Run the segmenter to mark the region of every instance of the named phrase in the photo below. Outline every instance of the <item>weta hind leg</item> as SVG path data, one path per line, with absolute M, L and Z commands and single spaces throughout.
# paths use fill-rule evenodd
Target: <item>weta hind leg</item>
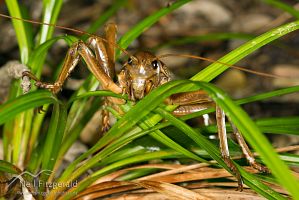
M 229 151 L 227 139 L 227 136 L 225 124 L 225 116 L 224 112 L 220 107 L 216 105 L 216 116 L 217 126 L 220 143 L 220 147 L 221 155 L 224 161 L 227 165 L 232 171 L 236 177 L 238 182 L 238 190 L 242 191 L 243 189 L 243 183 L 242 178 L 239 171 L 233 162 L 230 156 Z
M 176 115 L 185 115 L 212 107 L 216 107 L 216 117 L 218 132 L 220 143 L 220 147 L 221 155 L 224 161 L 233 173 L 237 179 L 238 183 L 238 190 L 243 190 L 243 183 L 242 178 L 239 171 L 230 157 L 228 145 L 227 138 L 225 123 L 225 115 L 222 109 L 218 106 L 211 100 L 206 92 L 201 90 L 199 91 L 184 93 L 180 93 L 172 96 L 166 101 L 167 103 L 180 105 L 173 113 Z
M 269 173 L 270 171 L 267 167 L 257 162 L 256 161 L 253 155 L 243 137 L 233 123 L 231 121 L 232 130 L 233 128 L 233 133 L 237 141 L 240 146 L 245 157 L 251 166 L 261 172 L 265 173 Z
M 88 39 L 88 43 L 91 48 L 94 52 L 97 59 L 100 63 L 101 66 L 107 75 L 113 80 L 115 76 L 115 53 L 116 35 L 117 29 L 115 24 L 111 23 L 110 23 L 105 26 L 105 37 L 107 41 L 105 42 L 104 43 L 103 39 L 95 36 L 93 36 Z M 104 97 L 104 101 L 103 106 L 104 108 L 101 113 L 102 117 L 102 133 L 103 133 L 107 132 L 110 128 L 110 116 L 109 112 L 105 109 L 106 107 L 111 105 L 109 98 Z

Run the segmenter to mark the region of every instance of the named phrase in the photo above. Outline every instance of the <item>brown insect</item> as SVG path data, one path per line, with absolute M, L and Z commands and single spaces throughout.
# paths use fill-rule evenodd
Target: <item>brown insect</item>
M 61 71 L 57 79 L 54 83 L 46 83 L 39 80 L 29 71 L 24 72 L 23 75 L 35 80 L 35 85 L 40 88 L 44 88 L 49 90 L 55 94 L 59 92 L 62 88 L 63 84 L 82 57 L 88 68 L 100 83 L 103 89 L 111 91 L 118 94 L 124 94 L 128 95 L 129 99 L 133 101 L 138 101 L 154 89 L 171 80 L 167 66 L 161 61 L 161 57 L 174 56 L 172 55 L 156 56 L 149 52 L 145 51 L 138 52 L 132 55 L 123 50 L 129 57 L 119 74 L 117 74 L 117 83 L 114 82 L 115 70 L 115 59 L 116 35 L 117 29 L 115 24 L 108 24 L 105 29 L 105 37 L 103 38 L 97 36 L 91 35 L 87 42 L 79 41 L 73 44 L 68 51 Z M 177 109 L 172 112 L 176 115 L 183 115 L 191 113 L 211 107 L 216 107 L 216 118 L 220 143 L 221 154 L 225 162 L 234 173 L 238 181 L 238 189 L 243 190 L 243 184 L 241 175 L 231 160 L 228 147 L 225 123 L 225 115 L 221 108 L 214 103 L 204 91 L 199 91 L 175 94 L 168 98 L 165 103 L 178 105 Z M 244 154 L 250 165 L 262 172 L 270 172 L 266 167 L 256 162 L 254 157 L 242 136 L 232 123 L 234 134 Z M 105 97 L 105 104 L 117 106 L 125 103 L 124 100 L 111 97 Z M 109 111 L 103 110 L 103 130 L 106 131 L 109 127 Z M 185 57 L 202 58 L 197 56 L 180 55 Z M 213 60 L 204 58 L 209 61 L 218 62 Z M 70 30 L 75 30 L 73 29 L 61 27 Z M 58 27 L 56 25 L 48 24 L 49 25 Z M 229 65 L 237 69 L 238 67 Z M 82 32 L 75 29 L 76 32 Z

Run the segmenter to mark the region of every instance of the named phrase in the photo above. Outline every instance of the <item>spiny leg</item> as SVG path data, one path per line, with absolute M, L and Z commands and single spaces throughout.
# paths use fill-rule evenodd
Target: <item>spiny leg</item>
M 37 87 L 42 88 L 48 89 L 52 92 L 56 94 L 57 93 L 61 90 L 63 84 L 66 79 L 73 70 L 76 65 L 78 64 L 79 60 L 79 56 L 77 52 L 77 43 L 76 43 L 68 50 L 67 55 L 64 61 L 62 69 L 59 75 L 59 76 L 55 82 L 56 83 L 46 83 L 41 81 L 36 77 L 29 71 L 26 71 L 21 75 L 26 76 L 36 81 L 35 84 Z
M 187 93 L 181 93 L 171 96 L 167 101 L 167 103 L 175 104 L 180 105 L 173 113 L 176 115 L 185 115 L 190 113 L 199 111 L 211 107 L 215 107 L 215 103 L 211 100 L 206 92 L 201 90 Z M 229 154 L 225 124 L 225 115 L 223 111 L 216 104 L 216 118 L 220 142 L 220 146 L 221 154 L 225 162 L 235 175 L 238 181 L 238 189 L 241 190 L 243 189 L 243 185 L 242 178 L 238 170 L 232 161 Z
M 227 165 L 232 171 L 235 175 L 237 179 L 238 183 L 238 190 L 242 191 L 243 189 L 243 182 L 240 173 L 235 165 L 231 159 L 230 156 L 228 147 L 226 130 L 225 123 L 225 116 L 224 112 L 220 107 L 216 105 L 216 116 L 217 126 L 220 143 L 220 145 L 221 155 Z
M 100 65 L 108 76 L 112 79 L 114 79 L 115 75 L 115 53 L 116 33 L 116 25 L 111 23 L 111 24 L 106 25 L 105 30 L 106 34 L 105 35 L 107 41 L 104 42 L 102 38 L 95 36 L 90 37 L 87 42 L 88 46 L 94 51 L 96 58 L 99 61 Z
M 184 93 L 180 93 L 172 95 L 171 97 L 166 100 L 166 103 L 180 105 L 180 106 L 172 112 L 176 116 L 181 116 L 192 113 L 207 109 L 211 107 L 215 107 L 215 103 L 211 100 L 206 92 L 202 90 L 198 90 L 198 91 Z M 208 126 L 210 122 L 209 119 L 209 115 L 204 113 L 203 118 L 204 125 Z
M 108 42 L 105 43 L 107 54 L 109 59 L 108 60 L 108 65 L 110 69 L 109 72 L 109 76 L 112 78 L 116 77 L 115 76 L 115 48 L 117 32 L 117 27 L 114 23 L 110 23 L 105 26 L 105 36 Z
M 88 43 L 91 48 L 95 53 L 97 59 L 107 75 L 113 80 L 115 75 L 115 52 L 116 34 L 116 25 L 112 23 L 106 25 L 105 30 L 105 36 L 107 41 L 104 43 L 102 39 L 98 37 L 94 36 L 89 38 Z M 108 98 L 104 98 L 104 102 L 103 106 L 104 108 L 101 112 L 102 116 L 102 133 L 103 133 L 107 132 L 110 128 L 110 118 L 109 113 L 105 108 L 106 107 L 110 105 Z
M 41 88 L 45 88 L 50 90 L 54 93 L 59 92 L 64 82 L 69 75 L 77 64 L 81 55 L 84 60 L 88 68 L 92 73 L 100 82 L 103 87 L 104 88 L 116 93 L 120 94 L 122 91 L 122 89 L 114 83 L 112 79 L 107 75 L 95 57 L 92 52 L 88 47 L 83 41 L 78 41 L 72 45 L 68 52 L 66 57 L 61 71 L 57 79 L 54 84 L 46 83 L 40 81 L 36 78 L 34 76 L 31 72 L 27 72 L 23 73 L 24 76 L 28 76 L 36 81 L 36 85 Z M 119 104 L 123 102 L 118 99 L 112 98 Z
M 110 23 L 105 26 L 105 38 L 106 38 L 108 42 L 105 43 L 106 50 L 108 58 L 108 64 L 106 72 L 113 80 L 115 76 L 115 47 L 116 41 L 117 27 L 114 23 Z M 107 133 L 110 128 L 110 114 L 108 110 L 104 109 L 102 111 L 102 133 Z M 111 104 L 107 98 L 104 98 L 104 107 L 106 107 L 110 105 Z
M 103 89 L 110 90 L 115 93 L 122 93 L 122 89 L 113 82 L 114 74 L 115 76 L 114 61 L 114 50 L 111 49 L 115 47 L 113 45 L 116 41 L 115 33 L 116 35 L 116 25 L 110 24 L 106 29 L 106 35 L 114 34 L 114 37 L 110 36 L 108 38 L 108 45 L 104 44 L 102 39 L 93 35 L 88 41 L 88 45 L 81 41 L 76 42 L 72 46 L 68 51 L 61 71 L 57 79 L 54 84 L 42 82 L 35 77 L 31 72 L 24 72 L 22 76 L 27 76 L 36 81 L 35 85 L 38 87 L 48 89 L 54 93 L 57 93 L 61 90 L 62 86 L 66 79 L 70 74 L 78 63 L 81 55 L 86 63 L 88 68 L 93 74 L 100 82 Z M 106 131 L 109 129 L 109 112 L 105 110 L 101 113 L 103 114 L 102 119 L 103 130 Z M 121 104 L 125 102 L 123 100 L 111 97 L 107 97 L 109 98 L 104 98 L 104 107 L 112 103 Z M 108 51 L 106 50 L 106 45 L 108 49 Z M 90 50 L 92 49 L 94 53 Z
M 173 111 L 174 115 L 180 116 L 188 114 L 209 108 L 216 107 L 216 117 L 218 132 L 220 143 L 221 156 L 222 156 L 225 162 L 235 175 L 237 179 L 238 183 L 238 190 L 243 190 L 243 183 L 242 178 L 237 168 L 234 164 L 230 157 L 227 140 L 227 137 L 225 123 L 225 115 L 223 111 L 220 107 L 215 104 L 205 91 L 199 89 L 199 91 L 180 93 L 173 95 L 168 99 L 167 98 L 166 103 L 180 105 L 177 109 Z
M 245 141 L 243 137 L 233 123 L 231 121 L 232 130 L 233 128 L 233 133 L 237 141 L 241 148 L 243 153 L 251 166 L 261 172 L 268 173 L 270 173 L 270 170 L 265 166 L 259 163 L 257 163 L 253 155 Z
M 81 42 L 78 43 L 78 51 L 86 63 L 89 69 L 93 74 L 100 82 L 103 88 L 111 91 L 115 93 L 120 94 L 122 93 L 122 89 L 117 85 L 113 82 L 113 81 L 105 72 L 91 51 L 85 43 L 81 41 Z

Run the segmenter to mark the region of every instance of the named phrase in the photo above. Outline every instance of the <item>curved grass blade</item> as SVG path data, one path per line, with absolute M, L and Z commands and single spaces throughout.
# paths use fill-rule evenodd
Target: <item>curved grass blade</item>
M 270 118 L 266 118 L 257 120 L 256 123 L 258 125 L 268 127 L 266 126 L 272 127 L 274 126 L 284 128 L 285 126 L 286 130 L 288 128 L 299 129 L 299 117 L 297 116 L 290 116 L 288 117 Z
M 293 86 L 291 87 L 285 88 L 272 91 L 248 97 L 242 99 L 236 100 L 236 103 L 240 104 L 244 104 L 257 101 L 268 99 L 274 97 L 280 96 L 292 93 L 299 92 L 299 86 Z
M 119 94 L 116 94 L 110 91 L 101 90 L 99 91 L 94 91 L 86 92 L 77 96 L 72 97 L 68 102 L 68 104 L 70 104 L 77 100 L 83 99 L 94 96 L 107 96 L 119 98 L 127 100 L 129 99 L 124 96 Z
M 67 114 L 65 106 L 56 103 L 54 106 L 48 131 L 45 140 L 46 138 L 45 143 L 43 146 L 43 151 L 40 155 L 42 158 L 42 169 L 45 170 L 52 170 L 57 160 L 58 153 L 61 147 L 62 140 L 64 135 L 65 126 Z M 46 181 L 48 177 L 48 175 L 47 174 L 43 174 L 41 178 L 42 180 Z
M 230 171 L 230 170 L 223 161 L 220 155 L 218 148 L 198 132 L 186 124 L 160 108 L 156 109 L 157 113 L 158 113 L 163 116 L 168 120 L 175 126 L 181 130 L 188 136 L 194 140 L 200 147 L 207 151 L 210 156 L 215 160 L 223 167 L 227 170 Z M 244 170 L 235 163 L 244 179 L 246 185 L 250 186 L 250 187 L 269 199 L 283 199 L 281 195 L 262 183 L 256 178 L 252 175 Z
M 152 100 L 153 96 L 151 98 L 150 94 L 151 95 L 150 93 L 149 96 L 146 97 L 142 100 L 143 102 L 146 98 L 150 98 L 148 100 L 152 102 L 150 103 L 155 102 L 156 99 L 153 99 Z M 177 89 L 178 89 L 176 92 L 180 91 L 179 90 L 179 88 L 185 88 L 183 87 L 182 86 L 183 85 L 177 84 L 181 86 L 176 88 Z M 129 111 L 132 112 L 132 110 L 138 106 L 138 104 Z M 161 94 L 157 97 L 161 98 Z M 140 114 L 140 111 L 136 112 L 139 114 Z M 140 103 L 140 105 L 144 105 L 142 104 Z M 156 91 L 159 90 L 158 88 Z M 147 104 L 146 107 L 148 108 Z M 161 89 L 163 87 L 162 85 Z M 154 90 L 153 94 L 155 92 Z M 157 99 L 157 100 L 161 100 L 159 99 Z M 185 89 L 187 88 L 186 86 Z M 178 81 L 177 83 L 179 83 Z M 165 85 L 164 87 L 166 87 Z M 144 107 L 143 109 L 145 109 Z M 117 128 L 117 125 L 116 126 Z
M 268 99 L 273 97 L 278 96 L 284 95 L 296 92 L 299 92 L 299 86 L 295 86 L 287 88 L 286 88 L 273 91 L 255 95 L 241 99 L 235 101 L 236 104 L 240 105 L 252 102 Z M 299 122 L 296 117 L 292 117 L 288 120 L 291 120 L 291 122 L 287 120 L 289 119 L 284 119 L 278 118 L 277 120 L 273 119 L 275 120 L 274 124 L 268 126 L 270 126 L 276 128 L 278 128 L 278 126 L 284 126 L 288 127 L 288 129 L 292 126 L 298 127 Z M 207 114 L 215 111 L 215 109 L 211 108 L 208 109 L 190 114 L 180 117 L 180 119 L 184 121 L 190 119 L 198 117 L 204 115 L 202 114 Z M 169 122 L 164 122 L 154 126 L 150 129 L 154 130 L 152 131 L 164 128 L 171 125 Z M 263 124 L 263 120 L 258 120 L 255 124 L 259 125 L 262 130 L 266 130 L 264 126 L 268 125 L 264 123 Z M 283 129 L 279 130 L 272 133 L 280 132 L 278 133 L 283 133 Z M 209 132 L 216 132 L 215 128 L 209 130 Z M 290 132 L 290 134 L 295 134 L 294 132 Z M 287 129 L 284 130 L 284 131 L 287 131 Z
M 182 83 L 182 81 L 175 81 L 167 84 L 163 85 L 156 90 L 151 93 L 138 103 L 122 118 L 112 127 L 108 133 L 98 141 L 96 145 L 95 145 L 85 153 L 74 161 L 65 171 L 58 181 L 65 182 L 72 180 L 73 176 L 77 176 L 84 170 L 83 168 L 78 171 L 74 174 L 73 172 L 75 169 L 77 164 L 89 155 L 99 150 L 105 146 L 113 140 L 118 141 L 119 137 L 131 128 L 146 115 L 163 101 L 163 99 L 171 94 L 164 94 L 164 97 L 161 98 L 161 93 L 163 96 L 163 92 L 167 91 L 171 88 Z M 92 157 L 90 163 L 89 161 L 89 166 L 85 166 L 89 168 L 95 164 L 102 159 L 103 151 L 101 151 L 99 155 Z M 139 132 L 140 128 L 139 130 L 134 129 L 128 133 L 133 134 Z M 140 102 L 147 100 L 145 104 Z M 53 190 L 52 192 L 53 194 L 58 191 Z M 56 190 L 63 189 L 64 188 L 60 188 Z M 181 88 L 182 92 L 184 88 Z M 118 146 L 119 149 L 122 146 Z M 108 153 L 111 153 L 110 149 Z M 104 150 L 107 151 L 106 147 Z M 118 149 L 113 149 L 116 150 Z
M 156 130 L 149 134 L 152 137 L 158 141 L 172 149 L 173 149 L 179 152 L 187 157 L 195 160 L 201 162 L 207 162 L 206 160 L 200 157 L 187 149 L 183 147 L 179 144 L 175 142 L 175 141 L 171 139 L 162 132 L 160 130 Z M 145 121 L 141 123 L 139 123 L 139 124 L 142 129 L 148 129 L 154 125 L 149 121 Z
M 113 142 L 108 146 L 97 154 L 92 157 L 81 166 L 73 172 L 72 171 L 80 161 L 93 153 L 93 150 L 89 150 L 73 162 L 65 171 L 59 180 L 59 181 L 63 182 L 67 182 L 73 180 L 81 175 L 81 174 L 97 164 L 104 158 L 110 157 L 111 154 L 125 145 L 133 140 L 151 132 L 152 131 L 143 131 L 137 127 L 135 129 L 124 135 Z M 156 131 L 153 137 L 163 144 L 175 150 L 185 156 L 201 162 L 207 162 L 207 161 L 193 153 L 184 148 L 169 138 L 161 132 Z M 141 127 L 147 127 L 146 124 L 141 124 Z
M 52 24 L 56 24 L 58 16 L 60 12 L 62 6 L 63 0 L 44 0 L 43 3 L 43 18 L 42 22 Z M 55 27 L 50 26 L 46 25 L 42 25 L 39 35 L 39 40 L 38 45 L 39 45 L 45 42 L 52 37 Z M 44 56 L 43 59 L 44 61 Z
M 297 10 L 291 6 L 288 5 L 288 4 L 281 2 L 283 1 L 275 0 L 261 0 L 264 2 L 272 6 L 282 10 L 288 13 L 298 19 L 299 19 L 299 14 L 298 10 Z
M 271 170 L 283 187 L 284 187 L 292 194 L 294 198 L 299 198 L 299 194 L 297 188 L 299 188 L 299 184 L 295 178 L 291 174 L 287 166 L 281 161 L 271 145 L 265 137 L 254 123 L 242 109 L 238 106 L 222 91 L 211 84 L 203 82 L 199 82 L 201 83 L 197 83 L 201 88 L 208 92 L 212 99 L 224 110 L 226 114 L 232 121 L 236 125 L 239 130 L 249 142 L 253 148 L 257 151 L 263 160 Z M 196 138 L 192 138 L 196 141 Z
M 299 92 L 299 86 L 292 86 L 294 87 L 290 87 L 276 90 L 255 95 L 237 100 L 235 102 L 239 105 L 259 101 L 268 99 L 273 97 L 280 96 L 297 92 Z M 201 116 L 204 114 L 210 113 L 216 110 L 214 109 L 209 109 L 201 111 L 195 113 L 189 114 L 181 117 L 182 120 L 186 120 L 200 116 Z
M 44 60 L 40 58 L 43 58 L 47 53 L 48 49 L 52 47 L 57 41 L 62 39 L 66 41 L 68 45 L 70 45 L 74 42 L 78 40 L 76 37 L 72 36 L 65 35 L 63 36 L 55 37 L 47 40 L 47 41 L 40 45 L 34 50 L 30 56 L 28 64 L 28 66 L 30 66 L 33 73 L 38 77 L 40 77 L 41 73 L 41 69 L 40 66 L 42 66 L 44 62 Z
M 18 42 L 20 53 L 22 63 L 25 64 L 28 62 L 29 57 L 32 45 L 32 41 L 29 40 L 29 38 L 28 34 L 26 30 L 26 27 L 23 21 L 17 20 L 12 20 L 13 25 L 14 27 Z M 11 16 L 19 18 L 23 18 L 22 17 L 20 9 L 19 4 L 16 0 L 7 0 L 5 1 L 9 12 Z
M 295 21 L 276 28 L 263 34 L 244 44 L 224 56 L 217 61 L 231 65 L 233 65 L 234 64 L 246 56 L 260 48 L 265 45 L 289 33 L 298 29 L 299 27 L 299 21 Z M 213 63 L 192 77 L 191 80 L 201 81 L 205 81 L 209 82 L 224 71 L 229 68 L 229 66 L 220 64 L 221 63 Z
M 67 195 L 60 197 L 64 199 L 69 199 L 71 198 L 79 192 L 86 188 L 88 186 L 100 177 L 110 172 L 111 171 L 119 169 L 121 167 L 131 164 L 133 164 L 150 160 L 160 158 L 158 159 L 169 158 L 176 158 L 181 155 L 175 151 L 171 150 L 167 151 L 161 151 L 157 152 L 143 153 L 144 154 L 134 156 L 128 159 L 121 160 L 107 166 L 99 170 L 80 182 L 77 186 L 71 189 L 66 193 L 65 194 Z
M 22 171 L 18 168 L 9 162 L 1 160 L 0 161 L 0 171 L 12 174 L 20 174 Z
M 143 99 L 140 101 L 122 118 L 110 129 L 108 133 L 104 135 L 105 136 L 101 138 L 96 145 L 91 148 L 91 151 L 94 152 L 103 147 L 127 131 L 128 131 L 139 121 L 148 114 L 157 106 L 162 103 L 164 98 L 166 98 L 168 94 L 165 94 L 168 90 L 175 86 L 179 85 L 185 81 L 174 81 L 167 84 L 163 85 L 156 90 L 153 91 Z M 181 91 L 184 91 L 184 88 L 182 88 Z M 160 95 L 165 95 L 163 96 L 158 96 Z
M 294 88 L 280 90 L 268 93 L 269 94 L 263 95 L 265 94 L 255 96 L 255 98 L 249 98 L 248 100 L 252 101 L 257 100 L 261 100 L 263 98 L 268 98 L 280 94 L 278 95 L 284 94 L 295 91 L 299 88 L 293 87 Z M 87 155 L 89 155 L 101 148 L 101 147 L 96 145 L 89 151 L 91 152 L 87 152 Z M 187 116 L 181 117 L 186 120 L 187 119 L 193 118 L 194 116 L 190 115 L 189 117 Z M 157 126 L 157 130 L 160 126 L 160 128 L 168 126 L 167 121 L 165 125 L 161 125 L 163 124 Z M 201 112 L 200 112 L 195 116 L 199 116 L 203 114 Z M 154 101 L 156 101 L 156 99 L 154 99 L 150 98 L 151 99 Z M 210 112 L 214 110 L 210 109 L 209 109 Z M 160 137 L 156 136 L 156 140 L 157 139 Z M 210 113 L 207 111 L 205 111 L 205 113 Z M 146 109 L 146 107 L 142 108 L 145 109 Z M 152 130 L 156 130 L 155 128 Z M 104 139 L 103 139 L 104 141 L 106 140 Z M 99 93 L 101 93 L 100 91 Z M 242 103 L 244 103 L 243 101 Z M 144 126 L 143 128 L 145 128 Z M 168 145 L 169 147 L 169 144 Z
M 112 5 L 103 13 L 101 13 L 98 19 L 94 21 L 86 31 L 86 32 L 91 33 L 95 33 L 99 27 L 103 26 L 108 20 L 110 18 L 122 7 L 127 4 L 128 0 L 114 0 Z M 89 37 L 85 35 L 84 36 L 80 38 L 84 41 Z
M 7 101 L 5 104 L 0 105 L 0 125 L 14 118 L 16 115 L 29 109 L 39 107 L 46 104 L 58 103 L 59 102 L 49 91 L 43 90 L 38 90 L 40 91 L 35 91 L 18 97 L 15 99 Z
M 155 13 L 149 16 L 140 22 L 124 35 L 121 38 L 118 43 L 122 48 L 127 48 L 133 41 L 136 38 L 149 27 L 153 25 L 156 22 L 163 16 L 170 13 L 171 12 L 189 2 L 191 1 L 189 0 L 178 0 L 170 6 L 169 7 L 165 7 L 159 10 Z M 118 56 L 120 52 L 119 49 L 116 54 Z
M 155 50 L 160 48 L 174 46 L 189 44 L 193 44 L 198 42 L 207 41 L 227 40 L 236 39 L 240 39 L 249 40 L 254 38 L 255 36 L 250 34 L 238 33 L 209 33 L 207 34 L 194 36 L 184 37 L 169 41 L 162 44 L 154 47 L 153 49 Z

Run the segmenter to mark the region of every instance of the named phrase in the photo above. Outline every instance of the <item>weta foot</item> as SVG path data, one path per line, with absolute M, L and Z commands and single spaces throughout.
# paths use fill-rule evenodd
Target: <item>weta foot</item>
M 230 157 L 226 156 L 222 156 L 224 160 L 227 165 L 231 170 L 236 178 L 238 183 L 237 191 L 243 191 L 243 184 L 244 186 L 243 181 L 241 175 L 239 171 L 233 162 Z
M 41 81 L 33 74 L 29 71 L 24 71 L 22 74 L 22 78 L 27 77 L 28 77 L 33 80 L 35 81 L 35 86 L 39 88 L 42 88 L 47 89 L 53 93 L 56 94 L 61 90 L 62 85 L 57 82 L 53 84 L 49 83 L 46 83 Z
M 262 173 L 271 173 L 268 167 L 265 166 L 261 164 L 256 162 L 256 161 L 253 162 L 249 164 L 255 169 Z

